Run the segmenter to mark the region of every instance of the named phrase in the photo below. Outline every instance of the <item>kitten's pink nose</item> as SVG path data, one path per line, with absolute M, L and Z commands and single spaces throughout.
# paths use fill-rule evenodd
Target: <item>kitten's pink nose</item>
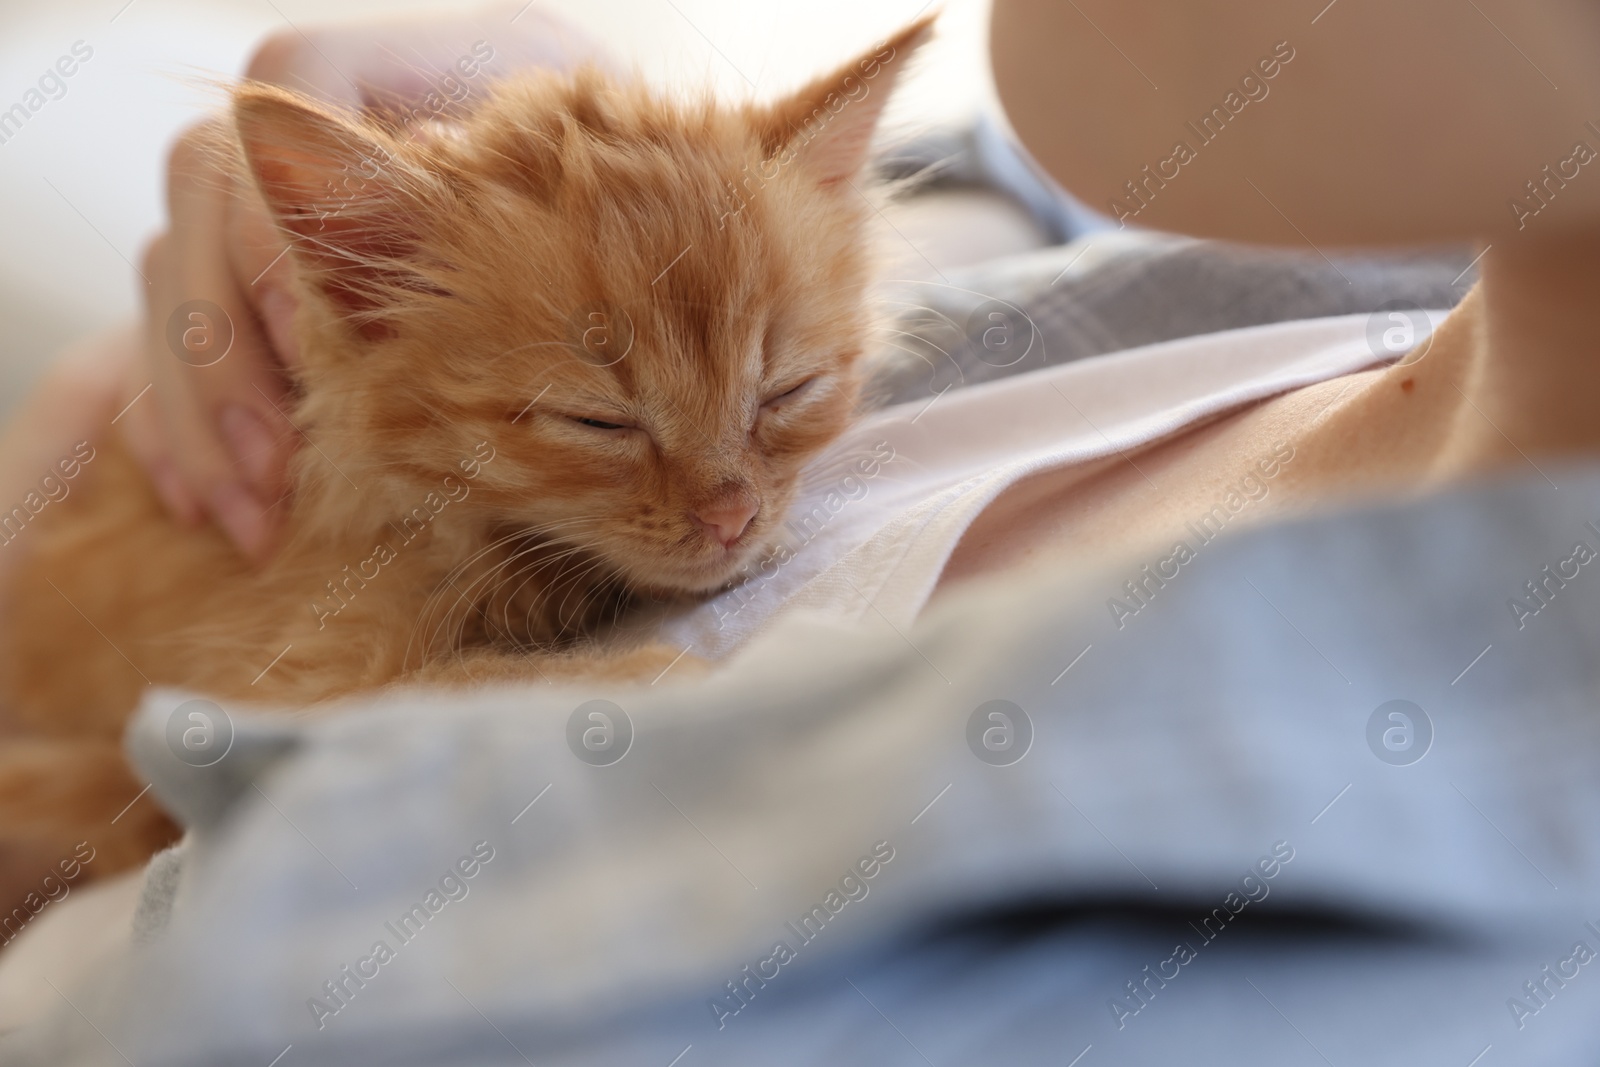
M 721 502 L 713 507 L 699 510 L 694 513 L 694 518 L 710 537 L 724 547 L 728 547 L 742 535 L 757 512 L 759 504 L 743 499 Z

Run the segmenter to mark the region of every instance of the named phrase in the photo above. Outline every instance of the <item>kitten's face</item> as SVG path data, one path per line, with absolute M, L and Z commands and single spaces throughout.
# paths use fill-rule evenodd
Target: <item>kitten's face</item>
M 412 371 L 427 395 L 407 395 L 381 416 L 396 431 L 415 424 L 430 403 L 443 414 L 442 434 L 490 441 L 498 453 L 474 486 L 476 502 L 500 525 L 532 529 L 599 554 L 638 587 L 695 593 L 720 587 L 763 551 L 790 503 L 800 469 L 846 428 L 857 406 L 860 353 L 869 328 L 858 206 L 801 190 L 771 192 L 772 205 L 754 203 L 724 224 L 710 167 L 697 189 L 688 174 L 663 172 L 620 205 L 617 179 L 597 191 L 613 212 L 610 225 L 551 225 L 571 208 L 531 212 L 551 252 L 536 262 L 516 255 L 519 203 L 504 206 L 506 217 L 477 238 L 484 254 L 463 270 L 456 292 L 474 292 L 409 325 L 404 339 L 423 351 L 450 351 L 448 363 L 426 360 Z M 435 442 L 379 432 L 422 469 L 429 468 Z
M 846 428 L 858 402 L 861 351 L 869 329 L 863 228 L 870 209 L 852 184 L 896 67 L 927 32 L 921 25 L 775 107 L 734 109 L 664 103 L 639 88 L 614 88 L 592 73 L 573 80 L 541 75 L 505 83 L 457 129 L 397 137 L 358 125 L 306 129 L 330 121 L 266 92 L 236 104 L 242 138 L 263 190 L 310 262 L 305 411 L 345 460 L 383 485 L 382 496 L 403 511 L 442 484 L 481 440 L 494 448 L 456 512 L 476 515 L 487 532 L 527 531 L 598 557 L 637 588 L 702 593 L 723 586 L 766 548 L 792 499 L 801 469 Z M 317 189 L 325 156 L 343 156 L 345 180 L 333 215 Z M 360 160 L 353 193 L 348 178 L 352 149 Z

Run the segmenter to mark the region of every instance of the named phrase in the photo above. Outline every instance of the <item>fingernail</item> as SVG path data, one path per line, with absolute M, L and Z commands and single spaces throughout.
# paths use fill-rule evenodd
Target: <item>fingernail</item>
M 222 410 L 219 417 L 219 426 L 236 463 L 241 467 L 256 488 L 265 488 L 273 470 L 275 437 L 260 417 L 253 411 L 241 405 L 229 405 Z
M 193 526 L 199 522 L 201 515 L 198 503 L 170 462 L 158 461 L 151 467 L 151 478 L 158 495 L 168 510 L 182 525 Z
M 213 491 L 210 500 L 212 513 L 218 523 L 241 550 L 252 559 L 260 559 L 264 552 L 267 540 L 266 512 L 257 500 L 238 483 L 228 483 Z
M 299 363 L 298 343 L 294 333 L 293 322 L 297 303 L 292 295 L 280 289 L 273 288 L 263 293 L 259 301 L 259 309 L 269 341 L 278 357 L 285 366 L 296 367 Z

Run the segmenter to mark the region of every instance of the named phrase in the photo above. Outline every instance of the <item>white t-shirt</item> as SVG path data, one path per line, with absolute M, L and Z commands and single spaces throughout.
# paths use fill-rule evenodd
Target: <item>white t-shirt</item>
M 749 580 L 664 623 L 662 637 L 712 659 L 728 655 L 783 611 L 804 610 L 851 620 L 877 613 L 897 628 L 911 623 L 932 593 L 946 562 L 971 523 L 1003 490 L 1028 475 L 1128 451 L 1250 402 L 1357 371 L 1392 358 L 1375 354 L 1366 338 L 1366 314 L 1258 326 L 1155 344 L 965 388 L 874 412 L 809 467 L 794 505 L 777 538 L 781 548 L 749 569 Z M 1436 327 L 1446 313 L 1429 312 Z

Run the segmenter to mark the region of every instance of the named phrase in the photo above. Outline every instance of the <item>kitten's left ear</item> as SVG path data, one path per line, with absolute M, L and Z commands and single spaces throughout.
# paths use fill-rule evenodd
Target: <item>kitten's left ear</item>
M 453 199 L 444 171 L 428 161 L 430 154 L 354 117 L 337 113 L 294 93 L 271 86 L 246 84 L 234 92 L 233 114 L 243 160 L 278 225 L 292 239 L 295 255 L 309 270 L 308 279 L 361 335 L 370 339 L 384 332 L 376 319 L 385 307 L 404 302 L 409 293 L 437 290 L 437 283 L 426 274 L 418 254 L 424 221 L 439 214 Z
M 855 60 L 828 75 L 816 79 L 791 96 L 771 106 L 766 115 L 763 145 L 767 159 L 794 156 L 826 186 L 854 178 L 864 167 L 871 139 L 891 92 L 913 53 L 932 36 L 932 26 L 938 12 L 920 18 Z

